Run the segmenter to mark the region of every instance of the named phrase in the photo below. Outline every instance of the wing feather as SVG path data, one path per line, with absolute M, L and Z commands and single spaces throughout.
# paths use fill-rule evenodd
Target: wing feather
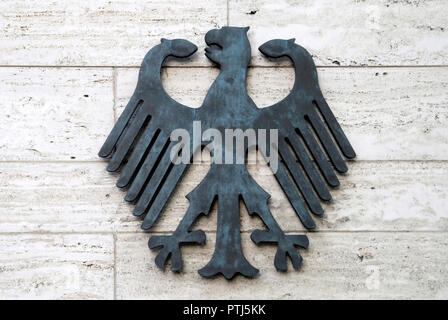
M 311 56 L 305 49 L 295 44 L 293 39 L 289 40 L 270 40 L 259 48 L 261 52 L 269 57 L 275 58 L 286 56 L 290 58 L 294 63 L 296 75 L 295 84 L 289 95 L 279 102 L 269 107 L 260 109 L 260 114 L 257 122 L 261 129 L 279 129 L 279 140 L 278 151 L 282 161 L 274 174 L 303 224 L 308 228 L 314 225 L 308 210 L 315 214 L 322 214 L 323 210 L 316 195 L 321 199 L 327 201 L 332 198 L 323 178 L 329 186 L 335 187 L 340 184 L 335 172 L 345 173 L 348 169 L 342 155 L 350 159 L 355 157 L 355 153 L 343 131 L 322 95 L 318 84 L 317 71 Z M 308 207 L 305 206 L 295 191 L 295 186 L 299 190 Z M 287 176 L 288 171 L 292 177 Z
M 171 141 L 164 149 L 160 154 L 160 159 L 159 163 L 155 166 L 155 170 L 144 188 L 143 192 L 140 197 L 134 210 L 134 215 L 140 215 L 144 213 L 149 206 L 153 198 L 157 192 L 165 175 L 169 169 L 171 167 L 172 163 L 170 159 L 170 150 L 175 143 Z
M 331 132 L 336 141 L 345 157 L 349 159 L 355 158 L 356 156 L 355 152 L 352 147 L 349 141 L 337 120 L 336 119 L 333 113 L 329 107 L 323 96 L 316 99 L 316 104 Z
M 165 153 L 169 143 L 169 138 L 165 136 L 161 137 L 160 133 L 155 143 L 151 148 L 148 154 L 145 159 L 143 164 L 138 171 L 135 178 L 132 183 L 129 189 L 125 199 L 131 202 L 136 200 L 142 192 L 144 187 L 146 183 L 152 176 L 155 170 L 161 161 L 162 158 Z
M 151 228 L 155 222 L 159 217 L 165 206 L 170 196 L 173 192 L 178 182 L 181 178 L 186 170 L 188 166 L 182 163 L 173 166 L 161 188 L 159 192 L 156 196 L 148 212 L 145 217 L 142 228 L 146 230 Z
M 348 169 L 337 147 L 333 141 L 324 125 L 324 124 L 318 116 L 316 112 L 310 111 L 306 117 L 310 122 L 317 135 L 325 150 L 327 154 L 331 160 L 336 170 L 341 173 L 345 173 Z
M 160 130 L 154 120 L 153 121 L 149 123 L 149 124 L 134 150 L 122 172 L 118 181 L 117 182 L 117 186 L 121 188 L 128 186 L 139 170 L 143 161 L 147 161 L 147 159 L 153 159 L 152 154 L 160 149 L 160 146 L 156 143 L 162 140 L 158 138 Z
M 331 196 L 324 182 L 304 147 L 297 139 L 292 138 L 291 141 L 287 138 L 286 139 L 292 147 L 299 161 L 302 165 L 310 180 L 314 188 L 321 199 L 327 201 L 331 200 Z M 291 137 L 294 137 L 296 135 L 293 133 L 291 133 Z
M 284 162 L 285 166 L 290 173 L 308 205 L 313 213 L 319 214 L 323 213 L 323 210 L 318 199 L 316 195 L 313 191 L 312 187 L 303 173 L 301 168 L 292 156 L 288 148 L 284 139 L 280 138 L 279 143 L 279 153 Z
M 294 182 L 290 179 L 285 170 L 282 164 L 279 164 L 277 170 L 274 174 L 275 178 L 279 183 L 282 189 L 286 195 L 300 220 L 304 226 L 308 229 L 315 229 L 315 224 L 308 211 L 305 204 L 294 186 Z
M 150 216 L 144 223 L 145 228 L 152 226 L 159 216 L 164 206 L 168 200 L 186 167 L 184 164 L 175 165 L 171 162 L 170 149 L 175 143 L 170 141 L 170 135 L 173 130 L 181 128 L 191 132 L 195 111 L 170 98 L 163 88 L 160 76 L 162 64 L 169 55 L 177 58 L 188 57 L 196 51 L 197 47 L 185 40 L 177 39 L 175 40 L 164 40 L 148 52 L 143 61 L 140 69 L 138 82 L 135 91 L 106 140 L 99 153 L 100 157 L 111 159 L 106 170 L 115 172 L 123 168 L 121 175 L 117 182 L 118 187 L 130 187 L 124 200 L 138 202 L 134 211 L 134 215 L 142 215 L 149 212 Z
M 144 108 L 142 104 L 140 104 L 136 111 L 135 116 L 129 124 L 125 129 L 117 144 L 116 149 L 108 165 L 107 170 L 113 172 L 119 170 L 125 158 L 129 153 L 136 140 L 137 137 L 141 131 L 145 122 L 149 115 Z
M 296 132 L 301 136 L 305 144 L 304 146 L 308 148 L 313 157 L 326 180 L 326 181 L 330 186 L 335 187 L 339 186 L 339 181 L 331 165 L 328 161 L 326 156 L 314 137 L 314 136 L 307 124 L 303 122 L 296 127 Z

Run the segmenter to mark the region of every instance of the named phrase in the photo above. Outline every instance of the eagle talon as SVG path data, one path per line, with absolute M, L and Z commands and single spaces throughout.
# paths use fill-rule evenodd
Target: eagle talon
M 200 230 L 195 231 L 182 234 L 182 235 L 174 233 L 173 235 L 165 236 L 152 236 L 149 240 L 148 245 L 150 249 L 155 250 L 159 248 L 163 248 L 162 249 L 155 258 L 155 262 L 158 267 L 163 270 L 165 269 L 165 266 L 169 258 L 171 257 L 171 271 L 176 272 L 180 272 L 183 267 L 181 250 L 180 249 L 180 245 L 184 243 L 190 243 L 205 244 L 206 238 L 204 231 Z
M 279 243 L 277 251 L 274 260 L 274 264 L 275 268 L 279 271 L 286 272 L 287 270 L 287 255 L 290 258 L 294 269 L 298 270 L 300 266 L 303 259 L 302 258 L 294 246 L 290 241 L 286 243 Z M 288 249 L 283 249 L 285 247 Z
M 278 232 L 269 231 L 255 230 L 251 235 L 252 241 L 257 244 L 264 243 L 277 243 L 278 247 L 274 260 L 274 265 L 278 271 L 287 271 L 287 266 L 286 259 L 288 255 L 291 260 L 292 264 L 295 270 L 298 270 L 302 262 L 302 258 L 295 247 L 300 247 L 305 249 L 308 247 L 309 243 L 307 236 L 303 235 L 286 235 L 283 231 L 279 230 Z

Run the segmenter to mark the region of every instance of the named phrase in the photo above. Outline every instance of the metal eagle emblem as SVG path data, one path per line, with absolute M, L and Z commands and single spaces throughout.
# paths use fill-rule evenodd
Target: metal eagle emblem
M 185 58 L 196 52 L 198 47 L 184 39 L 163 40 L 147 53 L 142 62 L 136 89 L 100 151 L 99 156 L 110 160 L 106 169 L 111 172 L 122 171 L 116 186 L 127 189 L 125 200 L 135 203 L 134 215 L 144 217 L 142 225 L 143 230 L 149 230 L 159 218 L 164 207 L 198 148 L 214 143 L 212 163 L 206 176 L 187 196 L 190 206 L 172 235 L 152 236 L 149 240 L 149 249 L 160 249 L 155 259 L 156 265 L 163 269 L 171 257 L 171 271 L 178 272 L 182 269 L 181 245 L 188 243 L 204 244 L 207 235 L 201 230 L 191 231 L 192 225 L 201 214 L 208 215 L 214 202 L 218 203 L 216 243 L 213 257 L 198 273 L 208 278 L 220 274 L 229 280 L 239 273 L 247 277 L 255 277 L 259 271 L 246 260 L 241 245 L 239 204 L 241 199 L 250 215 L 258 215 L 265 225 L 267 230 L 255 230 L 250 237 L 256 244 L 272 243 L 278 246 L 274 261 L 277 271 L 287 271 L 287 256 L 296 270 L 303 261 L 296 247 L 308 248 L 308 239 L 306 235 L 285 234 L 272 215 L 268 206 L 269 194 L 258 185 L 246 169 L 248 149 L 256 147 L 264 157 L 303 225 L 308 229 L 316 228 L 310 212 L 319 216 L 324 213 L 319 200 L 328 201 L 332 199 L 327 186 L 334 187 L 340 185 L 335 172 L 345 173 L 347 169 L 343 156 L 350 159 L 355 157 L 355 153 L 339 124 L 326 102 L 319 87 L 316 67 L 310 54 L 293 40 L 270 40 L 258 48 L 263 54 L 269 58 L 289 57 L 295 66 L 295 83 L 289 95 L 278 103 L 265 108 L 258 108 L 246 92 L 247 71 L 251 56 L 251 49 L 247 34 L 248 28 L 224 27 L 206 32 L 206 56 L 220 67 L 220 73 L 210 88 L 201 107 L 194 109 L 176 102 L 164 90 L 161 79 L 161 69 L 166 57 Z M 258 133 L 254 142 L 245 138 L 241 153 L 216 139 L 219 134 L 225 135 L 230 129 L 244 131 L 253 130 Z M 189 142 L 181 144 L 173 140 L 173 132 L 180 129 L 192 135 L 196 123 L 200 123 L 201 131 L 209 137 L 199 143 Z M 274 137 L 261 134 L 273 130 L 278 134 Z M 276 155 L 280 161 L 274 165 L 272 155 Z M 189 161 L 179 161 L 181 156 Z

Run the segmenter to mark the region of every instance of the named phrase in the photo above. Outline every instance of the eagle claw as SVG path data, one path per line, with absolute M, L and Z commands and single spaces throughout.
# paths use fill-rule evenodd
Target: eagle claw
M 305 249 L 308 247 L 309 243 L 307 236 L 303 235 L 288 235 L 284 234 L 281 230 L 277 232 L 269 231 L 255 230 L 251 235 L 252 241 L 257 244 L 264 243 L 277 243 L 278 247 L 274 260 L 274 265 L 278 271 L 287 271 L 287 265 L 286 260 L 287 254 L 290 258 L 293 266 L 295 270 L 298 270 L 302 262 L 302 258 L 298 252 L 295 247 L 301 247 Z
M 159 248 L 163 248 L 158 254 L 155 259 L 156 266 L 163 270 L 164 270 L 167 262 L 171 255 L 171 271 L 176 272 L 180 272 L 183 267 L 181 250 L 180 249 L 180 245 L 184 243 L 196 243 L 201 245 L 205 243 L 206 239 L 205 233 L 201 230 L 179 234 L 175 232 L 173 235 L 165 236 L 152 236 L 149 240 L 148 245 L 150 249 L 154 250 Z

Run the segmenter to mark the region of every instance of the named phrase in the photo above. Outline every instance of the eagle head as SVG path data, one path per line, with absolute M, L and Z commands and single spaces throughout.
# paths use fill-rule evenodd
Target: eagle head
M 228 63 L 234 63 L 236 61 L 247 66 L 249 63 L 251 55 L 250 44 L 247 35 L 248 27 L 224 27 L 208 31 L 205 36 L 205 41 L 208 47 L 205 50 L 205 55 L 212 61 L 222 66 Z
M 259 47 L 259 51 L 263 54 L 269 57 L 276 58 L 277 58 L 288 55 L 288 54 L 293 46 L 295 41 L 294 37 L 293 39 L 286 40 L 280 39 L 276 39 L 265 42 L 264 44 Z

